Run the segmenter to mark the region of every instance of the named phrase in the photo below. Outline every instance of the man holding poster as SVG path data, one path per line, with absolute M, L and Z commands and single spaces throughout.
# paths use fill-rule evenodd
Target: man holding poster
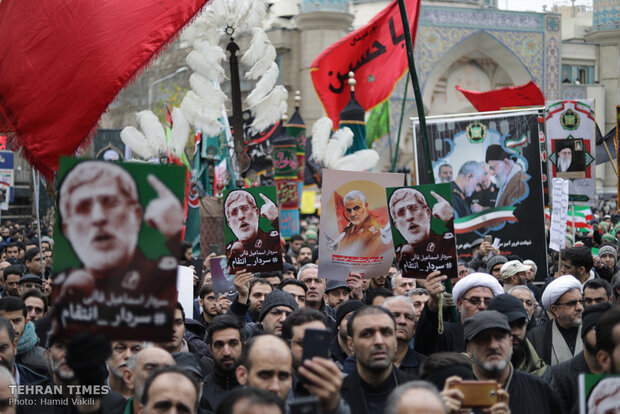
M 445 190 L 449 195 L 450 189 L 447 183 L 438 185 L 424 186 L 429 192 L 427 197 L 434 203 L 432 211 L 424 195 L 417 188 L 407 187 L 392 189 L 388 189 L 388 194 L 393 190 L 389 196 L 389 211 L 393 226 L 397 260 L 404 277 L 424 278 L 430 273 L 437 270 L 450 277 L 457 277 L 455 237 L 453 227 L 454 212 L 450 203 L 431 187 L 440 192 Z M 439 235 L 438 224 L 434 230 L 431 222 L 433 217 L 444 223 L 446 231 Z M 398 245 L 397 239 L 399 235 L 405 242 Z

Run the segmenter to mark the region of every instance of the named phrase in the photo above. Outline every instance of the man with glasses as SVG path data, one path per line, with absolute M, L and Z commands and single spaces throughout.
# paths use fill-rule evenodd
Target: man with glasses
M 452 294 L 453 298 L 461 317 L 460 323 L 444 322 L 444 334 L 438 335 L 438 320 L 439 298 L 445 290 L 443 283 L 447 277 L 436 270 L 427 277 L 425 287 L 430 292 L 430 297 L 420 316 L 415 338 L 415 350 L 426 355 L 441 351 L 454 352 L 465 352 L 465 346 L 462 323 L 468 318 L 481 311 L 486 310 L 488 304 L 494 296 L 504 293 L 502 287 L 496 278 L 488 274 L 482 273 L 472 273 L 459 280 L 454 286 Z
M 527 313 L 528 320 L 527 331 L 539 325 L 539 322 L 535 314 L 535 310 L 538 306 L 535 296 L 534 292 L 530 288 L 526 286 L 516 286 L 511 288 L 507 293 L 519 299 L 522 303 Z
M 606 280 L 599 278 L 594 278 L 596 279 L 589 280 L 584 284 L 583 291 L 584 306 L 587 308 L 594 305 L 606 302 L 613 303 L 613 295 L 611 285 Z
M 570 359 L 583 350 L 583 342 L 581 336 L 581 329 L 582 313 L 584 309 L 580 281 L 571 275 L 565 275 L 557 278 L 548 285 L 542 296 L 542 304 L 545 309 L 553 314 L 554 318 L 528 332 L 528 338 L 539 355 L 547 365 L 554 365 Z

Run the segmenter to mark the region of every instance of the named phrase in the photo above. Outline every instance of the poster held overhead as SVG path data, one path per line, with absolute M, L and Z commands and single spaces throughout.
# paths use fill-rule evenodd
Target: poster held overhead
M 94 333 L 103 333 L 110 339 L 130 339 L 156 341 L 169 341 L 172 330 L 172 318 L 177 299 L 176 281 L 178 256 L 183 220 L 182 199 L 186 169 L 175 166 L 158 166 L 128 163 L 119 164 L 100 161 L 82 161 L 64 157 L 60 162 L 59 178 L 60 182 L 58 202 L 59 208 L 55 222 L 54 269 L 52 300 L 54 304 L 53 318 L 58 322 L 59 335 L 68 337 L 85 330 Z
M 231 273 L 244 269 L 249 272 L 282 270 L 282 251 L 279 227 L 279 213 L 276 201 L 276 186 L 231 190 L 224 191 L 224 213 L 226 220 L 225 238 L 226 244 L 226 255 Z
M 386 275 L 393 260 L 394 253 L 385 192 L 385 188 L 401 185 L 404 181 L 404 174 L 378 173 L 365 173 L 331 170 L 323 170 L 323 177 L 319 248 L 319 276 L 327 279 L 346 280 L 350 272 L 357 272 L 368 278 Z
M 432 272 L 437 270 L 451 278 L 457 278 L 457 256 L 454 229 L 454 214 L 451 202 L 451 193 L 449 184 L 434 184 L 421 186 L 390 188 L 386 189 L 390 219 L 392 227 L 392 233 L 398 266 L 404 276 L 424 279 Z

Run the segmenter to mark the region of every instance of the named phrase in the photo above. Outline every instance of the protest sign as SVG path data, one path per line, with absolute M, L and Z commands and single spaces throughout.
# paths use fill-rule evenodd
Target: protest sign
M 357 272 L 368 278 L 386 275 L 393 260 L 394 254 L 386 197 L 385 188 L 401 185 L 404 181 L 403 174 L 373 173 L 365 173 L 330 170 L 323 170 L 319 250 L 319 276 L 330 279 L 345 280 L 350 272 Z
M 193 312 L 194 288 L 193 279 L 194 271 L 192 268 L 185 266 L 178 266 L 177 271 L 177 289 L 178 295 L 177 299 L 184 311 L 186 318 L 194 319 Z
M 553 209 L 551 217 L 549 244 L 550 249 L 558 251 L 565 248 L 566 242 L 566 231 L 568 216 L 569 181 L 561 178 L 554 178 L 552 190 Z
M 210 265 L 212 281 L 212 286 L 216 297 L 223 295 L 228 295 L 229 297 L 233 295 L 237 292 L 233 284 L 234 274 L 228 274 L 227 261 L 226 256 L 218 256 L 216 257 L 210 258 Z
M 224 195 L 224 214 L 226 219 L 225 238 L 229 270 L 233 273 L 242 269 L 252 272 L 282 270 L 282 258 L 279 225 L 279 213 L 276 201 L 276 188 L 272 186 L 232 190 L 225 190 Z
M 596 124 L 594 116 L 594 100 L 572 101 L 552 101 L 547 104 L 545 120 L 547 137 L 547 145 L 549 177 L 570 179 L 569 192 L 569 202 L 583 205 L 596 206 L 598 201 L 596 193 L 595 160 L 594 156 L 595 152 Z
M 183 210 L 182 205 L 185 171 L 183 167 L 110 162 L 62 158 L 59 171 L 58 213 L 55 221 L 54 270 L 52 300 L 54 304 L 53 318 L 57 321 L 61 336 L 70 336 L 80 331 L 102 332 L 110 339 L 130 339 L 156 341 L 169 341 L 171 336 L 173 311 L 177 301 L 176 280 L 180 237 L 183 226 Z
M 539 112 L 535 109 L 472 114 L 429 117 L 427 123 L 432 165 L 430 166 L 436 175 L 436 182 L 450 183 L 455 220 L 454 224 L 459 258 L 465 260 L 473 259 L 473 241 L 488 235 L 500 240 L 499 249 L 502 255 L 515 255 L 535 261 L 539 269 L 546 268 L 546 251 L 539 247 L 546 245 L 539 136 Z M 426 162 L 420 155 L 422 151 L 419 122 L 414 118 L 414 132 L 417 175 L 421 184 L 428 184 L 427 177 L 420 171 L 426 171 Z M 538 277 L 544 277 L 542 269 Z
M 425 278 L 432 272 L 438 270 L 450 278 L 458 278 L 457 265 L 456 240 L 454 233 L 454 213 L 451 204 L 450 184 L 438 184 L 408 187 L 387 188 L 386 192 L 397 263 L 404 277 Z
M 4 177 L 1 182 L 6 183 L 7 179 L 9 176 L 10 188 L 8 200 L 5 202 L 8 209 L 8 202 L 14 202 L 14 153 L 11 151 L 0 151 L 0 176 Z M 6 197 L 0 197 L 4 200 Z

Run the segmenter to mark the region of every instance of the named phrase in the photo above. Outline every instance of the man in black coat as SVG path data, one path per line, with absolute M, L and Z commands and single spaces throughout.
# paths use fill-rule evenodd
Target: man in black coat
M 214 364 L 214 371 L 206 377 L 203 384 L 202 394 L 200 402 L 200 408 L 214 412 L 227 392 L 239 386 L 235 373 L 235 369 L 241 355 L 243 345 L 241 333 L 243 322 L 234 316 L 230 315 L 221 315 L 215 317 L 210 324 L 207 333 L 207 337 L 206 341 L 213 356 Z
M 474 374 L 480 380 L 495 380 L 509 394 L 509 406 L 511 413 L 516 414 L 522 413 L 526 414 L 537 413 L 561 413 L 561 408 L 548 384 L 538 377 L 534 375 L 518 371 L 511 365 L 512 348 L 511 329 L 506 316 L 496 311 L 488 310 L 476 314 L 464 322 L 464 337 L 467 344 L 467 352 L 472 360 Z
M 580 373 L 593 374 L 601 374 L 603 371 L 596 358 L 596 333 L 594 329 L 596 323 L 607 310 L 611 309 L 612 305 L 608 303 L 597 304 L 583 311 L 581 336 L 583 340 L 584 348 L 583 352 L 579 353 L 573 358 L 556 365 L 551 368 L 551 378 L 549 382 L 556 393 L 558 399 L 564 406 L 566 412 L 575 413 L 579 412 L 579 403 L 578 378 Z
M 394 388 L 416 378 L 401 371 L 393 365 L 394 358 L 397 346 L 396 331 L 396 322 L 390 312 L 386 309 L 374 306 L 367 306 L 358 310 L 349 318 L 347 330 L 349 336 L 347 340 L 356 357 L 356 369 L 344 379 L 341 389 L 341 395 L 348 402 L 352 413 L 361 414 L 383 414 L 387 399 Z

